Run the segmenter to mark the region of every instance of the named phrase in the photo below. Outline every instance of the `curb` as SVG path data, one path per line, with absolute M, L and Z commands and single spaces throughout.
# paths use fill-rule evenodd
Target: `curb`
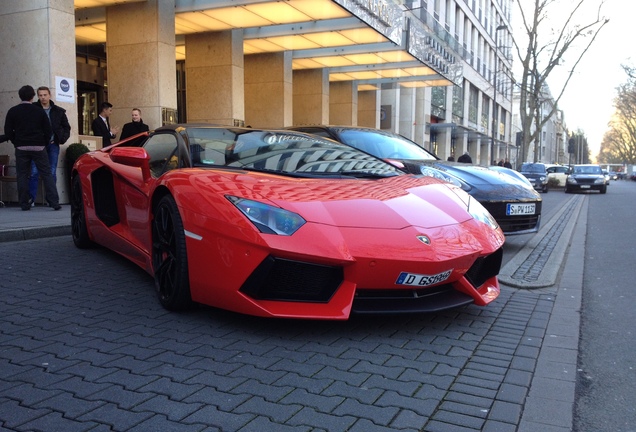
M 566 254 L 567 249 L 571 241 L 573 231 L 584 201 L 584 196 L 574 194 L 550 221 L 541 227 L 539 233 L 502 268 L 498 276 L 499 282 L 511 287 L 530 289 L 544 288 L 555 285 Z
M 24 240 L 28 240 L 51 237 L 71 235 L 71 225 L 53 225 L 55 226 L 36 227 L 22 228 L 0 231 L 0 242 L 8 242 Z

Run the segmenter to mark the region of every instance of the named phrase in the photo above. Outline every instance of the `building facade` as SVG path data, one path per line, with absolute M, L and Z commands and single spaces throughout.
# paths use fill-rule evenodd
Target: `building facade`
M 543 87 L 539 96 L 539 117 L 542 124 L 540 132 L 535 140 L 529 144 L 529 149 L 526 153 L 528 157 L 518 162 L 538 162 L 548 164 L 565 164 L 569 163 L 569 157 L 567 145 L 568 139 L 568 133 L 564 115 L 564 112 L 557 107 L 548 85 L 546 83 Z M 513 92 L 513 134 L 521 133 L 521 123 L 519 111 L 520 101 L 520 92 L 518 89 Z M 522 149 L 519 142 L 519 157 L 523 158 L 524 149 Z M 533 121 L 531 132 L 532 134 L 536 129 L 536 122 Z
M 290 0 L 286 1 L 258 0 L 33 0 L 6 2 L 0 12 L 0 31 L 5 41 L 0 48 L 4 65 L 0 80 L 0 117 L 17 101 L 17 91 L 23 84 L 50 86 L 55 102 L 66 109 L 73 129 L 70 143 L 89 133 L 90 122 L 98 115 L 99 102 L 108 101 L 114 105 L 111 123 L 120 126 L 129 121 L 131 108 L 141 108 L 144 120 L 152 129 L 173 122 L 207 122 L 230 125 L 279 128 L 299 124 L 334 124 L 366 126 L 392 130 L 410 138 L 442 158 L 468 152 L 478 164 L 511 157 L 511 109 L 512 99 L 510 19 L 511 0 Z M 11 144 L 0 144 L 0 154 L 13 154 Z M 62 200 L 68 199 L 61 180 Z M 72 91 L 64 93 L 61 88 L 70 84 Z

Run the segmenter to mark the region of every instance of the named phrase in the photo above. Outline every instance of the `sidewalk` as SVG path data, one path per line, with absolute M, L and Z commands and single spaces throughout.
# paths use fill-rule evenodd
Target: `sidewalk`
M 425 421 L 452 429 L 451 425 L 488 416 L 486 431 L 499 430 L 568 432 L 572 430 L 576 383 L 583 267 L 587 208 L 587 198 L 581 195 L 573 195 L 554 216 L 543 222 L 540 232 L 502 268 L 500 279 L 502 286 L 502 300 L 507 297 L 509 304 L 493 325 L 493 330 L 476 347 L 470 362 L 455 369 L 444 363 L 460 357 L 463 350 L 455 346 L 453 355 L 439 362 L 437 353 L 431 354 L 430 362 L 439 364 L 440 372 L 429 376 L 439 379 L 456 374 L 452 385 L 440 386 L 449 391 L 446 401 L 439 401 L 444 410 L 430 418 L 415 418 L 414 423 Z M 50 207 L 37 206 L 25 212 L 15 205 L 0 208 L 0 242 L 5 242 L 57 236 L 70 236 L 71 228 L 70 205 L 63 205 L 61 211 L 53 211 Z M 246 414 L 243 410 L 252 411 L 259 407 L 270 413 L 286 414 L 290 404 L 269 404 L 257 395 L 253 395 L 253 387 L 243 394 L 241 385 L 229 391 L 214 390 L 223 395 L 224 400 L 238 400 L 239 406 L 243 398 L 252 401 L 226 414 L 234 421 L 243 420 Z M 215 360 L 221 366 L 234 370 L 236 359 L 233 349 L 246 341 L 238 340 L 229 348 L 204 345 L 206 352 L 211 351 L 224 360 Z M 356 417 L 360 406 L 364 406 L 368 413 L 383 413 L 388 409 L 380 397 L 379 404 L 354 402 L 351 417 Z M 140 409 L 145 414 L 154 410 L 142 404 L 139 409 L 121 408 L 118 413 L 122 419 L 139 421 Z M 142 365 L 144 369 L 133 376 L 140 377 L 162 375 L 158 372 L 146 373 L 147 362 L 136 362 L 130 357 L 126 362 L 125 381 L 130 374 L 130 364 Z M 256 367 L 246 366 L 238 370 L 239 379 L 244 382 L 251 372 L 262 382 L 263 378 Z M 196 360 L 183 363 L 184 353 L 170 353 L 179 357 L 179 371 L 191 364 L 195 374 L 199 372 Z M 84 396 L 83 406 L 93 413 L 97 413 L 92 404 L 104 404 Z M 319 414 L 330 419 L 348 419 L 339 409 L 333 409 L 333 415 Z M 349 398 L 346 394 L 347 386 L 331 390 L 336 397 Z M 153 388 L 149 385 L 130 393 L 142 397 Z M 192 335 L 176 345 L 191 350 Z M 195 409 L 188 398 L 182 396 L 180 406 Z M 255 350 L 263 340 L 256 338 L 248 343 L 250 349 Z M 305 378 L 315 386 L 326 378 L 318 373 L 314 380 Z M 467 410 L 482 407 L 481 415 L 465 415 Z M 41 389 L 31 386 L 25 394 L 40 395 Z M 320 354 L 313 360 L 301 366 L 312 370 Z M 117 340 L 136 340 L 140 335 L 119 336 Z M 263 352 L 255 351 L 245 358 L 261 358 Z M 59 400 L 64 407 L 67 399 L 57 394 L 51 401 Z M 94 386 L 108 387 L 106 383 L 94 378 L 100 383 L 88 382 Z M 393 365 L 381 370 L 388 374 L 398 367 Z M 111 323 L 107 333 L 121 330 Z M 200 327 L 195 314 L 188 316 L 197 324 L 192 327 Z M 87 338 L 92 335 L 73 334 L 72 338 Z M 117 358 L 124 356 L 122 347 L 113 356 Z M 365 371 L 348 371 L 347 377 L 353 376 Z M 316 349 L 325 350 L 324 344 L 318 340 Z M 249 338 L 253 331 L 244 334 L 237 332 L 242 338 Z M 525 315 L 531 316 L 526 324 L 520 325 Z M 117 401 L 126 383 L 118 387 Z M 166 368 L 165 364 L 155 361 L 156 368 Z M 82 350 L 87 350 L 88 342 L 82 339 Z M 180 390 L 193 383 L 178 383 Z M 119 304 L 118 298 L 102 305 Z M 277 369 L 277 373 L 294 375 L 296 371 L 282 372 Z M 483 406 L 492 406 L 492 412 L 483 411 Z M 420 349 L 430 351 L 428 344 L 422 344 Z M 92 378 L 84 378 L 76 382 L 84 384 Z M 119 368 L 114 359 L 108 367 Z M 394 378 L 384 382 L 405 383 Z M 175 385 L 170 378 L 162 377 L 164 381 Z M 444 415 L 455 416 L 446 423 Z M 407 349 L 403 356 L 405 360 L 412 349 Z M 387 391 L 393 401 L 396 393 Z M 99 343 L 117 348 L 114 343 Z M 28 383 L 12 389 L 27 388 Z M 441 340 L 432 349 L 440 349 Z M 219 401 L 215 399 L 207 405 L 212 406 Z M 101 364 L 91 357 L 91 364 Z M 290 360 L 289 365 L 302 367 Z M 533 311 L 522 309 L 533 305 Z M 98 352 L 100 359 L 108 354 Z M 273 385 L 268 388 L 279 389 L 283 387 Z M 112 316 L 111 311 L 102 316 Z M 129 271 L 123 266 L 122 273 Z M 116 296 L 123 295 L 114 290 Z M 143 319 L 153 321 L 150 316 Z M 102 374 L 100 367 L 94 368 Z M 205 337 L 210 330 L 206 327 Z M 156 314 L 163 317 L 163 311 Z M 140 296 L 129 300 L 133 302 Z M 144 342 L 134 346 L 143 346 Z M 273 321 L 274 330 L 277 324 Z
M 47 206 L 37 205 L 29 211 L 22 211 L 18 205 L 14 204 L 9 204 L 4 207 L 0 207 L 0 242 L 35 239 L 45 237 L 49 237 L 67 235 L 71 235 L 71 228 L 70 205 L 62 205 L 62 210 L 56 211 Z

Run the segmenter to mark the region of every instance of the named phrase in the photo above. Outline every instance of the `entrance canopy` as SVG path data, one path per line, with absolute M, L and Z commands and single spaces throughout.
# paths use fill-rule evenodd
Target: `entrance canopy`
M 185 34 L 225 31 L 243 29 L 243 50 L 245 55 L 286 51 L 292 51 L 293 70 L 323 68 L 329 69 L 329 81 L 357 81 L 359 90 L 379 88 L 382 83 L 398 83 L 404 86 L 435 86 L 462 85 L 462 68 L 458 56 L 416 17 L 391 1 L 385 0 L 175 0 L 176 60 L 186 58 Z M 127 3 L 145 2 L 147 0 L 75 0 L 76 30 L 76 43 L 84 45 L 106 42 L 106 7 L 118 7 Z

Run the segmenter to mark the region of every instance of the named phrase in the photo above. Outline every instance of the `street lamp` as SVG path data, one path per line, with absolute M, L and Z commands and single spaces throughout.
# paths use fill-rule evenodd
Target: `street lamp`
M 490 152 L 490 158 L 494 161 L 495 154 L 494 153 L 495 142 L 495 138 L 497 131 L 496 99 L 497 97 L 497 79 L 498 57 L 498 50 L 499 46 L 498 41 L 498 32 L 501 30 L 506 30 L 507 26 L 502 24 L 497 27 L 495 31 L 495 49 L 493 86 L 494 88 L 493 94 L 492 121 L 493 125 L 492 126 L 491 147 Z

